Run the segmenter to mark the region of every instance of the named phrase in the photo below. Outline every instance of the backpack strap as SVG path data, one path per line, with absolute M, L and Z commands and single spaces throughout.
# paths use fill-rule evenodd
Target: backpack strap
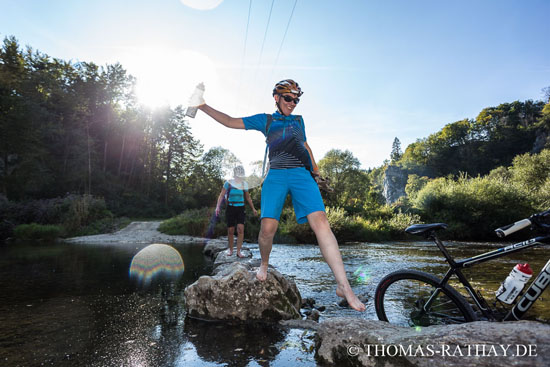
M 267 172 L 266 171 L 266 166 L 268 151 L 268 137 L 271 125 L 273 121 L 273 116 L 270 114 L 266 114 L 267 119 L 266 124 L 265 132 L 266 140 L 266 146 L 262 167 L 262 173 L 261 175 L 263 181 L 263 177 L 264 179 Z
M 229 198 L 230 192 L 232 188 L 232 186 L 229 181 L 227 181 L 228 183 L 228 189 L 226 191 L 226 197 L 225 195 L 227 205 L 229 205 L 230 201 L 229 203 Z
M 273 116 L 271 114 L 267 114 L 266 117 L 267 117 L 266 128 L 265 127 L 266 143 L 267 141 L 267 137 L 269 133 L 271 125 L 273 121 Z

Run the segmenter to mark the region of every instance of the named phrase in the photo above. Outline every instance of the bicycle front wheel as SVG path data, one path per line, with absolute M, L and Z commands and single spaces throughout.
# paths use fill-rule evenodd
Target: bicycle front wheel
M 420 326 L 455 324 L 470 322 L 477 319 L 472 308 L 458 292 L 448 285 L 439 286 L 441 281 L 433 275 L 414 270 L 399 270 L 384 277 L 380 282 L 375 293 L 375 306 L 378 318 L 396 325 L 413 327 Z

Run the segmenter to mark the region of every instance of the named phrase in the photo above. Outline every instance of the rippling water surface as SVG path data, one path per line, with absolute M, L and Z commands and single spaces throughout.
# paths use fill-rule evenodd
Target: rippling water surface
M 0 245 L 0 366 L 37 366 L 44 365 L 67 366 L 315 366 L 313 333 L 297 329 L 287 330 L 267 325 L 231 325 L 186 319 L 183 301 L 183 289 L 211 269 L 211 263 L 202 256 L 202 244 L 171 245 L 180 253 L 185 268 L 178 278 L 164 276 L 145 287 L 131 278 L 129 270 L 133 258 L 145 245 L 83 245 L 32 243 Z M 311 245 L 274 245 L 270 263 L 295 280 L 303 297 L 315 298 L 317 305 L 326 306 L 320 320 L 343 316 L 376 319 L 372 300 L 376 284 L 383 275 L 404 267 L 418 269 L 441 275 L 445 269 L 438 250 L 430 243 L 395 243 L 346 245 L 341 248 L 348 275 L 356 292 L 367 299 L 367 312 L 361 314 L 338 305 L 334 279 L 317 246 Z M 536 273 L 550 257 L 550 248 L 535 248 L 479 266 L 468 272 L 474 285 L 482 290 L 489 298 L 516 263 L 528 261 Z M 450 243 L 452 255 L 463 258 L 494 249 L 495 245 Z M 537 316 L 550 321 L 550 302 L 546 293 L 532 311 L 531 317 Z M 259 257 L 258 245 L 250 244 L 254 257 Z

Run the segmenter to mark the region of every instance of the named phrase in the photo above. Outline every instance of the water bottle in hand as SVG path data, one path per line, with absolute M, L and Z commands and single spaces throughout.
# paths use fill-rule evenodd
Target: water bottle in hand
M 186 116 L 193 118 L 195 117 L 199 106 L 205 103 L 203 96 L 204 95 L 205 87 L 203 83 L 202 82 L 198 84 L 189 100 L 189 105 L 186 111 Z

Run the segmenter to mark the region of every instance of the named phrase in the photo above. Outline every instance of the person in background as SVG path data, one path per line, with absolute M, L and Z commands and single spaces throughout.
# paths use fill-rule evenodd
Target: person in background
M 245 207 L 245 199 L 253 211 L 254 215 L 257 216 L 257 212 L 248 192 L 248 183 L 243 179 L 245 175 L 244 169 L 241 165 L 234 168 L 234 178 L 225 182 L 218 198 L 216 208 L 216 216 L 219 216 L 224 198 L 227 204 L 226 209 L 226 216 L 228 243 L 227 255 L 231 256 L 233 252 L 235 226 L 237 229 L 237 240 L 236 253 L 238 257 L 243 258 L 241 250 L 244 239 Z

